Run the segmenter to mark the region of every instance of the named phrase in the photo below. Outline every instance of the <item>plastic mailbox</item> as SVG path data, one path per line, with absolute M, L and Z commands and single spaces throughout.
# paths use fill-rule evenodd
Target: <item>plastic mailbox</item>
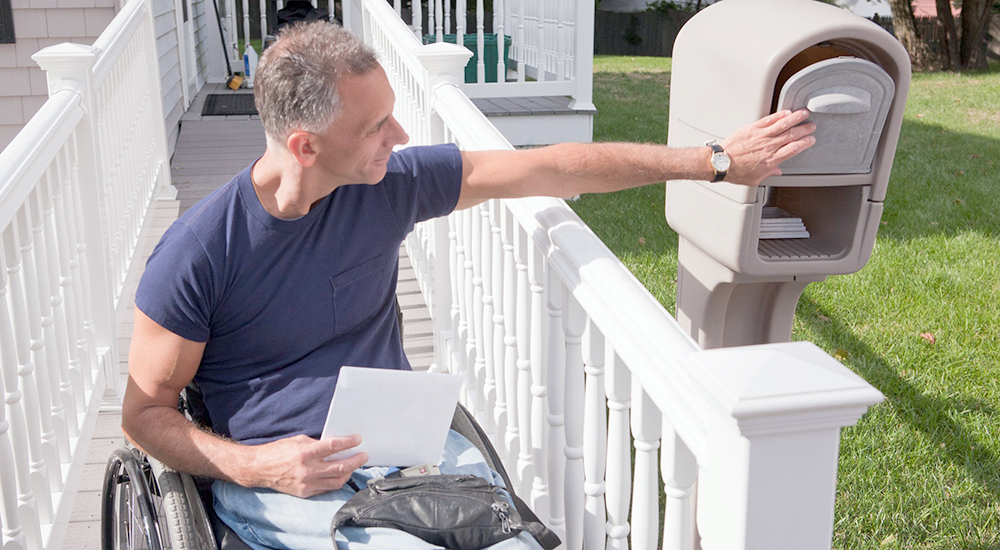
M 780 166 L 784 174 L 764 181 L 758 188 L 701 181 L 675 181 L 667 183 L 666 216 L 669 225 L 680 234 L 677 319 L 703 347 L 717 347 L 789 341 L 795 305 L 805 286 L 834 274 L 847 274 L 861 269 L 871 257 L 900 128 L 910 79 L 910 65 L 906 51 L 893 36 L 875 24 L 832 5 L 806 0 L 742 0 L 714 4 L 691 19 L 682 29 L 675 42 L 672 72 L 668 145 L 697 146 L 714 139 L 720 141 L 738 128 L 777 110 L 809 108 L 818 127 L 815 146 Z

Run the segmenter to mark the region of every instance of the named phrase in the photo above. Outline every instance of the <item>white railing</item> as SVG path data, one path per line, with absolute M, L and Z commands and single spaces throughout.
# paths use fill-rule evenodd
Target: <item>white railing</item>
M 475 55 L 475 79 L 464 87 L 465 94 L 471 98 L 491 97 L 572 96 L 574 108 L 594 109 L 592 102 L 593 41 L 595 0 L 492 0 L 492 12 L 486 12 L 483 0 L 477 0 L 473 14 L 467 13 L 466 0 L 429 0 L 429 11 L 424 15 L 420 1 L 411 2 L 410 32 L 419 39 L 436 42 L 449 41 L 471 48 Z M 356 0 L 344 1 L 343 15 L 345 27 L 362 34 L 361 3 Z M 390 0 L 398 17 L 402 12 L 402 0 Z M 495 66 L 486 67 L 486 59 L 491 59 Z M 487 17 L 492 32 L 486 33 Z M 505 64 L 505 51 L 512 64 Z
M 463 399 L 490 434 L 515 482 L 518 491 L 562 538 L 567 548 L 764 549 L 828 550 L 831 542 L 840 428 L 854 423 L 882 394 L 809 342 L 702 351 L 561 199 L 535 198 L 490 202 L 421 225 L 406 242 L 435 326 L 436 368 L 466 375 L 468 392 Z M 416 145 L 454 141 L 465 151 L 511 147 L 461 92 L 462 69 L 470 53 L 460 47 L 437 44 L 422 46 L 382 0 L 360 0 L 358 7 L 367 40 L 377 48 L 397 94 L 397 115 Z M 666 508 L 660 524 L 659 480 L 665 484 Z
M 93 46 L 66 44 L 46 48 L 33 57 L 47 73 L 50 98 L 0 155 L 0 375 L 6 406 L 0 410 L 0 515 L 3 549 L 35 549 L 57 546 L 68 521 L 70 507 L 97 414 L 105 394 L 116 395 L 119 381 L 115 318 L 124 284 L 155 190 L 170 187 L 152 20 L 147 2 L 135 0 L 127 3 Z

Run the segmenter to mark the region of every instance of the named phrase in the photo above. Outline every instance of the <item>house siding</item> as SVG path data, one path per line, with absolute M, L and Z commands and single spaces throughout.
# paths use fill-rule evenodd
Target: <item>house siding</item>
M 178 47 L 175 5 L 172 0 L 152 0 L 151 4 L 154 20 L 154 29 L 159 60 L 162 105 L 167 137 L 168 154 L 172 156 L 179 131 L 179 122 L 184 109 L 181 85 L 180 52 Z
M 0 44 L 0 149 L 5 148 L 24 125 L 38 110 L 48 97 L 45 74 L 30 57 L 44 47 L 66 42 L 71 42 L 88 45 L 92 44 L 117 12 L 114 0 L 11 0 L 15 39 L 14 44 Z

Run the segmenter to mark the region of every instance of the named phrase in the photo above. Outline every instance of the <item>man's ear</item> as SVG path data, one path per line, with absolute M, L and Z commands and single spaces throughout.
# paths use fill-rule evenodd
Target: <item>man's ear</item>
M 304 167 L 310 167 L 315 163 L 318 152 L 317 141 L 317 136 L 309 132 L 301 131 L 296 131 L 289 134 L 286 140 L 286 145 L 288 149 L 300 164 Z

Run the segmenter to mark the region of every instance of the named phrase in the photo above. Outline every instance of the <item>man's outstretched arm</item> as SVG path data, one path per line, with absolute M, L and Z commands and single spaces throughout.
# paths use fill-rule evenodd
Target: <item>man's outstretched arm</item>
M 352 472 L 368 460 L 364 453 L 343 460 L 323 461 L 327 456 L 360 444 L 360 437 L 354 436 L 317 440 L 301 435 L 253 446 L 233 442 L 202 430 L 184 417 L 177 408 L 179 394 L 193 378 L 200 363 L 206 344 L 185 339 L 163 328 L 136 308 L 134 329 L 129 358 L 129 378 L 123 405 L 123 430 L 133 443 L 171 468 L 188 473 L 232 482 L 249 487 L 265 487 L 302 497 L 307 497 L 338 489 L 348 480 Z
M 564 143 L 536 149 L 505 151 L 463 151 L 463 178 L 461 194 L 457 209 L 466 208 L 492 198 L 512 198 L 530 196 L 553 196 L 565 198 L 584 193 L 607 192 L 664 181 L 681 179 L 712 180 L 714 175 L 709 163 L 711 152 L 710 147 L 672 148 L 663 145 L 622 143 Z M 768 177 L 780 174 L 778 165 L 814 144 L 815 123 L 805 123 L 809 115 L 808 110 L 786 111 L 773 114 L 738 130 L 721 143 L 732 160 L 725 182 L 754 186 Z

